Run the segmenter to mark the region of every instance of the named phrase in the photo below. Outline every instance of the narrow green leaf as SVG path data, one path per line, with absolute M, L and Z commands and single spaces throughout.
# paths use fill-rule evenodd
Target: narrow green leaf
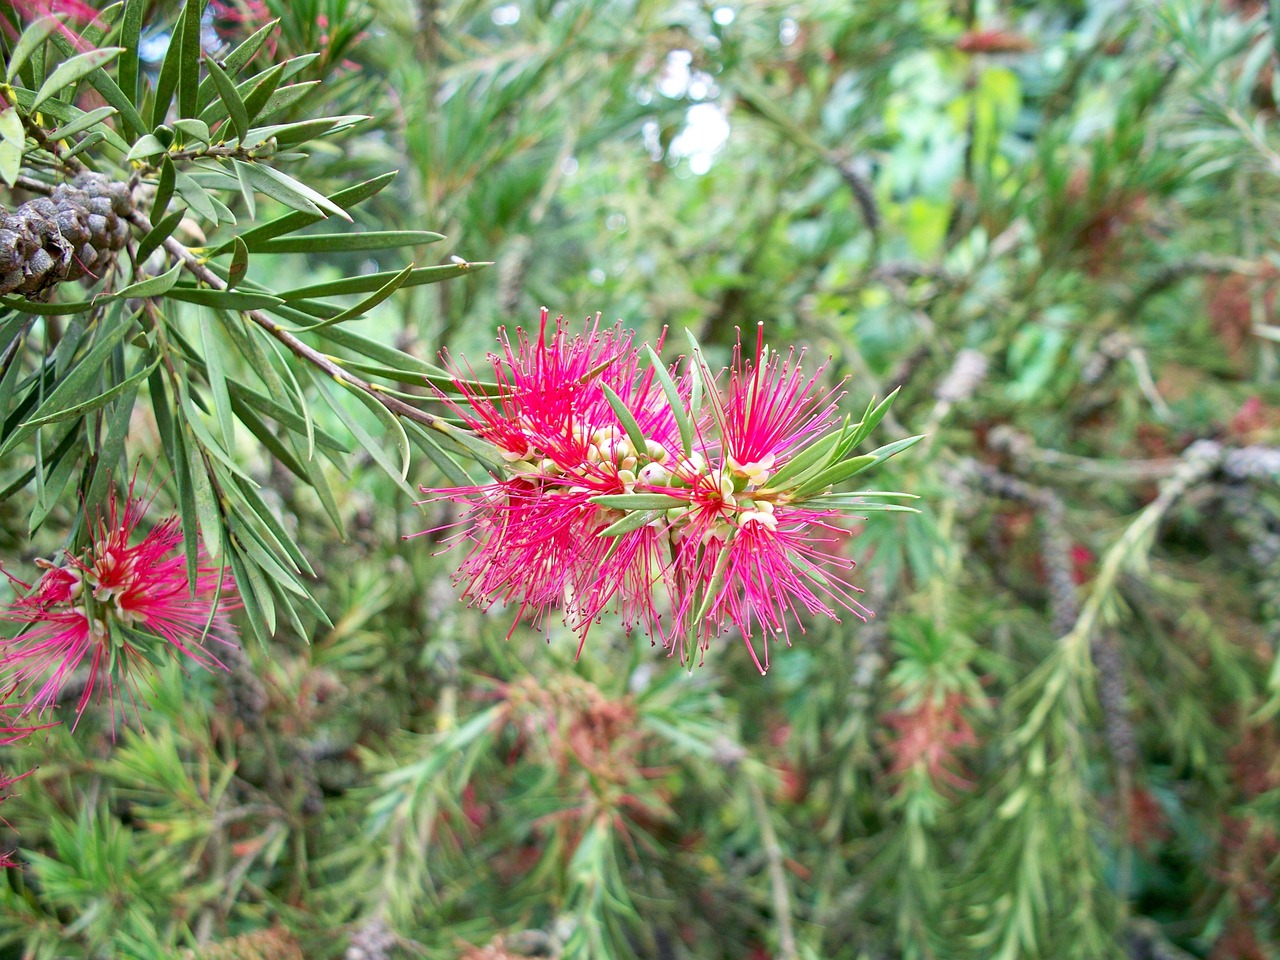
M 333 396 L 318 375 L 309 371 L 321 395 L 342 422 L 371 457 L 411 498 L 415 494 L 405 481 L 409 464 L 409 445 L 403 429 L 396 418 L 383 408 L 381 414 L 372 408 L 382 406 L 375 400 L 356 390 L 349 390 L 373 411 L 383 425 L 395 436 L 401 452 L 401 466 L 397 466 L 384 449 L 351 413 L 340 400 Z
M 17 311 L 24 314 L 47 316 L 63 316 L 80 314 L 92 309 L 94 303 L 90 301 L 78 301 L 63 303 L 45 303 L 29 301 L 23 298 L 15 296 L 0 296 L 0 307 Z
M 269 166 L 236 160 L 235 164 L 247 167 L 250 182 L 260 191 L 294 208 L 308 212 L 325 210 L 350 222 L 351 216 L 338 205 L 310 187 Z
M 165 146 L 154 134 L 146 134 L 137 140 L 130 150 L 126 157 L 126 161 L 136 161 L 163 154 L 168 150 Z
M 396 275 L 397 271 L 385 271 L 371 274 L 315 284 L 282 292 L 280 296 L 286 301 L 318 297 L 338 296 L 371 292 L 378 289 Z M 453 264 L 415 268 L 404 282 L 403 286 L 410 287 L 444 281 L 490 265 L 487 261 L 481 263 Z
M 303 416 L 271 399 L 248 388 L 232 377 L 227 377 L 233 406 L 239 415 L 241 403 L 246 404 L 290 430 L 304 437 L 307 433 L 307 423 Z M 314 444 L 338 453 L 345 454 L 350 452 L 350 447 L 340 439 L 327 431 L 313 426 Z
M 109 105 L 115 107 L 133 137 L 140 136 L 147 132 L 148 128 L 131 99 L 125 96 L 113 79 L 100 67 L 88 73 L 87 79 Z M 56 30 L 48 37 L 64 56 L 71 56 L 76 51 L 70 42 Z
M 149 217 L 153 223 L 164 215 L 173 196 L 176 178 L 176 169 L 170 157 L 167 154 L 163 157 L 155 195 Z
M 693 424 L 677 387 L 659 356 L 647 343 L 645 349 L 652 368 L 662 388 L 677 425 L 681 439 L 682 451 L 686 457 L 691 453 L 693 440 Z
M 647 441 L 637 421 L 618 394 L 607 384 L 601 383 L 606 400 L 623 427 L 632 446 L 637 453 L 642 454 L 647 450 Z
M 689 503 L 688 499 L 655 493 L 635 493 L 633 494 L 607 494 L 589 498 L 589 502 L 605 507 L 629 511 L 640 510 L 664 510 L 681 507 L 687 507 Z
M 273 509 L 268 506 L 251 483 L 237 480 L 234 484 L 238 493 L 252 512 L 255 519 L 259 521 L 271 534 L 293 561 L 296 569 L 310 576 L 316 575 L 301 549 L 289 534 Z
M 182 208 L 169 213 L 161 220 L 153 225 L 153 229 L 140 241 L 134 261 L 140 264 L 146 262 L 154 251 L 160 247 L 172 234 L 184 217 L 186 210 Z
M 271 430 L 255 411 L 245 404 L 240 398 L 232 394 L 232 404 L 237 416 L 242 423 L 272 456 L 303 482 L 309 484 L 309 476 L 299 459 Z
M 598 533 L 596 537 L 616 537 L 642 528 L 659 516 L 658 512 L 645 510 L 635 510 L 628 513 L 622 518 Z
M 11 190 L 21 173 L 21 168 L 23 153 L 23 145 L 6 140 L 0 143 L 0 177 Z M 15 112 L 10 108 L 9 112 Z
M 842 482 L 864 471 L 877 462 L 876 456 L 864 455 L 827 467 L 794 488 L 795 495 L 802 496 Z
M 44 16 L 34 21 L 25 29 L 12 49 L 6 71 L 6 82 L 11 84 L 21 68 L 31 56 L 34 51 L 44 44 L 51 32 L 59 29 L 62 25 L 59 20 L 51 16 Z
M 33 418 L 25 422 L 20 430 L 28 427 L 36 429 L 52 423 L 75 418 L 100 408 L 121 395 L 136 387 L 139 381 L 150 374 L 159 364 L 160 358 L 158 357 L 140 372 L 115 385 L 98 395 L 74 405 L 43 416 Z
M 318 212 L 314 215 L 298 212 L 286 214 L 243 233 L 239 236 L 248 246 L 251 252 L 258 251 L 262 242 L 288 233 L 324 219 Z M 352 207 L 374 196 L 391 183 L 397 175 L 395 171 L 391 171 L 333 194 L 330 199 L 335 203 L 347 207 Z M 230 239 L 215 250 L 214 255 L 227 252 L 232 246 Z M 242 173 L 237 166 L 237 174 Z
M 274 138 L 279 146 L 295 146 L 328 134 L 340 132 L 373 118 L 367 115 L 343 115 L 337 116 L 305 120 L 255 127 L 249 131 L 244 143 L 249 146 L 265 143 Z
M 222 357 L 225 347 L 214 335 L 213 329 L 214 323 L 212 317 L 202 314 L 197 321 L 200 328 L 205 363 L 215 412 L 225 450 L 230 451 L 235 450 L 234 420 Z
M 262 252 L 281 253 L 331 253 L 374 250 L 423 245 L 445 239 L 443 235 L 434 232 L 405 230 L 401 231 L 373 231 L 327 234 L 307 234 L 272 239 L 256 244 L 255 249 Z
M 178 263 L 163 274 L 134 283 L 115 292 L 112 296 L 118 298 L 145 298 L 162 296 L 174 287 L 183 270 L 183 263 Z
M 202 14 L 206 0 L 187 0 L 182 18 L 180 31 L 176 29 L 170 44 L 177 40 L 181 43 L 178 79 L 179 116 L 185 118 L 195 117 L 197 113 L 198 90 L 200 77 Z
M 173 423 L 171 462 L 177 493 L 180 520 L 183 533 L 185 558 L 189 583 L 194 587 L 198 577 L 200 532 L 196 500 L 187 448 L 181 423 L 175 419 Z
M 244 608 L 245 618 L 263 649 L 266 649 L 271 636 L 263 630 L 267 620 L 258 598 L 250 573 L 250 564 L 241 558 L 240 551 L 234 548 L 227 553 L 238 588 L 238 593 Z M 260 577 L 255 568 L 254 574 Z
M 766 486 L 776 490 L 783 489 L 796 478 L 829 458 L 832 452 L 841 440 L 841 431 L 835 431 L 825 435 L 798 452 L 769 478 Z
M 123 50 L 117 65 L 117 81 L 123 93 L 132 101 L 137 102 L 139 95 L 139 62 L 138 49 L 144 15 L 148 4 L 148 0 L 126 0 L 121 29 L 120 40 Z
M 32 416 L 5 439 L 0 448 L 0 456 L 7 452 L 38 429 L 39 422 L 81 403 L 95 395 L 95 385 L 105 368 L 112 351 L 136 325 L 131 316 L 117 320 L 113 328 L 103 321 L 104 327 L 92 349 L 69 370 L 58 385 L 39 405 Z
M 855 429 L 853 438 L 851 442 L 851 448 L 856 446 L 866 439 L 888 412 L 902 387 L 897 387 L 877 405 L 872 408 L 869 403 L 869 410 Z
M 195 502 L 202 540 L 209 558 L 216 563 L 222 555 L 224 534 L 222 520 L 209 476 L 206 470 L 204 458 L 200 454 L 200 444 L 193 438 L 189 438 L 187 444 L 190 474 L 193 484 Z
M 244 549 L 247 556 L 271 581 L 280 583 L 286 590 L 300 597 L 307 597 L 308 593 L 289 570 L 273 553 L 253 528 L 246 526 L 238 531 L 236 537 L 239 546 Z
M 289 385 L 292 389 L 291 401 L 302 418 L 306 440 L 306 450 L 305 457 L 307 462 L 313 462 L 315 458 L 315 428 L 310 406 L 307 402 L 300 384 L 290 364 L 282 359 L 280 366 Z M 279 359 L 280 355 L 280 347 L 273 341 L 267 341 Z
M 188 144 L 192 141 L 206 146 L 212 144 L 212 133 L 207 124 L 196 118 L 181 118 L 173 122 L 173 127 L 175 131 L 182 134 Z
M 175 192 L 188 203 L 192 211 L 207 220 L 213 222 L 219 222 L 219 212 L 212 202 L 210 195 L 188 174 L 180 170 L 175 170 Z
M 49 133 L 49 139 L 55 141 L 66 139 L 94 126 L 107 118 L 117 113 L 116 108 L 109 106 L 103 106 L 87 112 L 55 129 Z
M 309 199 L 306 194 L 273 178 L 265 172 L 268 168 L 256 163 L 250 163 L 233 158 L 234 168 L 254 189 L 294 209 L 323 220 L 325 215 L 318 206 Z
M 306 474 L 306 478 L 316 494 L 339 535 L 342 540 L 346 542 L 346 532 L 342 512 L 338 507 L 330 485 L 324 474 L 318 459 L 313 458 L 300 461 L 301 465 Z
M 79 155 L 94 148 L 100 143 L 106 140 L 107 136 L 104 130 L 99 129 L 89 133 L 84 137 L 70 150 L 64 154 L 64 159 L 68 159 Z
M 254 120 L 257 121 L 269 119 L 293 108 L 321 85 L 320 81 L 307 81 L 294 84 L 280 86 L 270 95 Z M 286 69 L 282 79 L 287 79 L 293 75 L 288 68 L 290 62 L 285 62 Z
M 37 493 L 28 524 L 28 537 L 32 536 L 40 527 L 53 509 L 62 501 L 73 472 L 78 465 L 79 457 L 67 455 L 76 444 L 67 442 L 69 438 L 83 440 L 79 424 L 72 426 L 62 438 L 48 458 L 41 465 L 43 471 L 37 483 Z
M 127 476 L 127 467 L 123 463 L 126 440 L 129 434 L 133 410 L 138 391 L 136 387 L 123 392 L 106 418 L 106 436 L 101 446 L 97 464 L 84 501 L 86 511 L 92 513 L 105 499 L 112 476 Z M 146 361 L 145 357 L 139 359 L 137 367 L 141 368 Z M 153 373 L 158 369 L 153 363 L 147 369 Z
M 441 447 L 432 434 L 418 423 L 406 422 L 405 427 L 410 437 L 436 466 L 450 483 L 455 486 L 472 486 L 475 481 L 469 476 L 456 459 Z
M 178 285 L 169 291 L 169 298 L 232 311 L 243 310 L 267 309 L 281 302 L 279 298 L 264 294 L 235 291 L 222 291 L 211 289 Z
M 182 40 L 188 6 L 184 5 L 171 31 L 167 48 L 154 88 L 150 127 L 154 128 L 164 123 L 167 117 L 170 105 L 178 88 L 180 76 Z
M 923 435 L 917 435 L 896 441 L 873 450 L 870 455 L 876 458 L 876 463 L 882 462 L 914 445 L 924 438 Z
M 212 57 L 205 57 L 206 67 L 214 81 L 220 98 L 227 109 L 233 127 L 242 144 L 246 143 L 250 126 L 246 105 L 237 91 L 234 83 Z
M 235 237 L 233 255 L 227 278 L 227 289 L 231 291 L 245 277 L 249 264 L 249 251 L 247 246 L 240 237 Z
M 368 297 L 346 310 L 317 324 L 311 325 L 306 329 L 310 332 L 364 316 L 376 306 L 384 301 L 406 282 L 415 267 L 412 263 Z
M 225 72 L 233 78 L 244 69 L 274 33 L 276 26 L 280 23 L 278 18 L 266 23 L 247 38 L 220 62 Z M 207 77 L 201 82 L 198 93 L 198 104 L 201 111 L 216 98 L 216 88 L 211 77 Z
M 283 78 L 285 68 L 285 64 L 277 64 L 255 79 L 253 87 L 244 95 L 243 101 L 249 125 L 256 120 L 271 97 L 277 89 Z
M 124 49 L 119 47 L 106 47 L 88 51 L 66 60 L 44 81 L 32 104 L 32 110 L 38 109 L 46 100 L 65 89 L 76 84 L 90 73 L 115 59 Z

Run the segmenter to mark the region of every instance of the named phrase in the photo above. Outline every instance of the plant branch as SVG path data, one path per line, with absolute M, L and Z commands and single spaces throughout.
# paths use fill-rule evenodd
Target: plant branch
M 391 413 L 440 432 L 449 433 L 454 429 L 439 418 L 393 396 L 380 387 L 349 372 L 326 355 L 309 346 L 261 310 L 244 310 L 242 314 L 286 347 L 297 357 L 325 373 L 332 379 L 349 388 L 365 393 L 379 402 Z M 200 281 L 215 290 L 227 290 L 227 284 L 219 277 L 195 254 L 178 240 L 172 237 L 164 241 L 164 248 L 176 258 Z M 150 222 L 142 213 L 135 211 L 128 219 L 145 234 L 152 229 Z

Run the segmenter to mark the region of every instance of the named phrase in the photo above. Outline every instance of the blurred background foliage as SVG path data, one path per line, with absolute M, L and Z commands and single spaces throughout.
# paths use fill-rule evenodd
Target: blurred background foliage
M 1280 452 L 1276 234 L 1280 228 L 1279 13 L 1262 2 L 691 0 L 225 0 L 215 26 L 232 38 L 275 16 L 274 60 L 320 52 L 302 76 L 326 82 L 292 110 L 374 117 L 310 156 L 307 181 L 326 193 L 398 168 L 396 183 L 352 212 L 365 227 L 439 231 L 450 255 L 495 266 L 446 284 L 404 288 L 361 323 L 360 332 L 431 362 L 441 347 L 479 361 L 500 324 L 532 323 L 541 304 L 575 319 L 600 311 L 646 333 L 689 327 L 721 361 L 740 329 L 765 320 L 770 339 L 828 355 L 854 406 L 901 385 L 889 430 L 930 436 L 888 467 L 883 486 L 922 494 L 920 515 L 875 515 L 850 541 L 875 621 L 811 624 L 762 679 L 730 640 L 688 674 L 645 640 L 597 627 L 577 663 L 569 634 L 542 636 L 457 601 L 441 536 L 400 539 L 450 521 L 446 507 L 413 501 L 361 451 L 330 482 L 348 533 L 340 542 L 312 492 L 267 458 L 247 459 L 316 572 L 313 587 L 330 624 L 306 614 L 217 674 L 161 672 L 144 725 L 115 739 L 99 716 L 4 749 L 6 771 L 39 765 L 2 808 L 20 862 L 0 888 L 0 957 L 511 958 L 1091 958 L 1258 960 L 1280 957 Z M 374 251 L 308 257 L 317 281 L 400 268 Z M 147 7 L 145 34 L 161 44 L 179 9 L 161 1 Z M 25 512 L 5 508 L 4 548 L 27 557 Z M 415 458 L 411 483 L 445 484 L 429 460 Z M 129 439 L 143 460 L 160 456 L 145 430 Z M 299 270 L 294 259 L 264 262 L 267 277 Z

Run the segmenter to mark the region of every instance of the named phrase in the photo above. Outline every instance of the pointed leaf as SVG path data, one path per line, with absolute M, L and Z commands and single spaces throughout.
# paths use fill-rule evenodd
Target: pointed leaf
M 163 274 L 145 279 L 127 286 L 111 295 L 117 298 L 144 298 L 161 296 L 174 287 L 183 270 L 183 264 L 178 263 Z
M 641 529 L 660 516 L 658 512 L 646 510 L 637 510 L 629 512 L 622 518 L 595 535 L 598 537 L 615 537 Z
M 154 251 L 160 247 L 172 234 L 183 218 L 186 212 L 185 208 L 171 212 L 155 225 L 139 244 L 134 262 L 141 264 L 146 262 Z
M 250 171 L 248 175 L 250 180 L 258 190 L 294 208 L 308 212 L 324 210 L 350 222 L 351 218 L 347 212 L 326 197 L 305 184 L 269 166 L 236 160 L 236 165 L 243 165 Z
M 94 126 L 107 118 L 117 113 L 114 107 L 104 106 L 81 114 L 79 117 L 64 124 L 49 133 L 49 139 L 56 141 L 66 139 Z
M 292 301 L 306 298 L 336 296 L 372 292 L 397 275 L 392 271 L 347 278 L 341 280 L 315 284 L 283 292 L 279 296 L 286 301 Z M 415 268 L 404 282 L 404 286 L 409 287 L 443 281 L 457 277 L 476 269 L 487 267 L 490 263 L 467 263 Z
M 166 153 L 167 148 L 154 134 L 145 134 L 136 141 L 126 157 L 126 161 L 135 161 Z
M 683 498 L 655 493 L 637 493 L 633 494 L 609 494 L 590 497 L 589 502 L 608 508 L 630 511 L 637 510 L 664 510 L 689 506 L 689 501 Z
M 240 234 L 241 239 L 248 245 L 251 252 L 256 251 L 263 241 L 289 233 L 302 227 L 325 219 L 318 211 L 315 215 L 298 212 L 289 213 Z M 394 170 L 371 179 L 354 185 L 332 195 L 331 200 L 337 204 L 350 207 L 374 196 L 391 183 L 397 175 Z M 215 250 L 215 254 L 226 253 L 231 247 L 231 241 L 227 241 Z M 241 175 L 240 167 L 236 167 L 237 174 Z
M 245 104 L 232 81 L 214 59 L 206 56 L 205 60 L 206 68 L 216 85 L 220 99 L 226 107 L 233 127 L 242 144 L 247 142 L 250 122 Z
M 171 289 L 168 294 L 171 299 L 233 311 L 244 310 L 266 309 L 281 302 L 279 298 L 264 294 L 235 291 L 225 291 L 180 285 Z
M 138 47 L 141 34 L 142 24 L 148 0 L 126 0 L 121 29 L 120 40 L 123 50 L 117 65 L 117 81 L 123 93 L 132 101 L 138 101 L 138 90 L 139 64 Z
M 693 440 L 693 424 L 677 387 L 662 361 L 651 347 L 646 343 L 645 349 L 652 368 L 662 388 L 677 424 L 681 440 L 682 451 L 686 457 L 691 453 Z
M 319 329 L 338 324 L 361 317 L 392 295 L 398 288 L 402 286 L 412 273 L 414 266 L 412 263 L 367 298 L 335 316 L 308 327 L 308 333 Z
M 6 71 L 6 82 L 11 84 L 21 68 L 30 57 L 46 40 L 52 32 L 61 28 L 62 22 L 53 16 L 44 16 L 35 20 L 25 29 L 12 49 Z
M 247 272 L 249 264 L 249 251 L 247 246 L 241 238 L 237 236 L 234 240 L 234 246 L 233 255 L 227 278 L 227 289 L 232 290 L 243 279 Z
M 220 60 L 220 64 L 228 76 L 234 78 L 253 58 L 275 32 L 280 19 L 273 19 L 262 26 L 247 38 L 228 55 Z M 216 98 L 216 88 L 211 77 L 206 77 L 200 84 L 198 92 L 198 102 L 201 111 Z
M 331 253 L 374 250 L 423 245 L 445 239 L 443 235 L 428 231 L 372 231 L 329 234 L 314 234 L 298 235 L 267 240 L 254 245 L 257 251 L 274 253 Z
M 90 73 L 115 59 L 124 49 L 119 47 L 106 47 L 88 51 L 65 61 L 45 80 L 31 105 L 34 110 L 51 97 L 78 82 Z

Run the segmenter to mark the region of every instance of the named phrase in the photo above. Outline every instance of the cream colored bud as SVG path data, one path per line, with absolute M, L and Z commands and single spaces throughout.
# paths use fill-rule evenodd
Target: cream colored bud
M 638 479 L 649 486 L 664 486 L 669 482 L 670 472 L 658 462 L 650 462 L 639 470 Z

